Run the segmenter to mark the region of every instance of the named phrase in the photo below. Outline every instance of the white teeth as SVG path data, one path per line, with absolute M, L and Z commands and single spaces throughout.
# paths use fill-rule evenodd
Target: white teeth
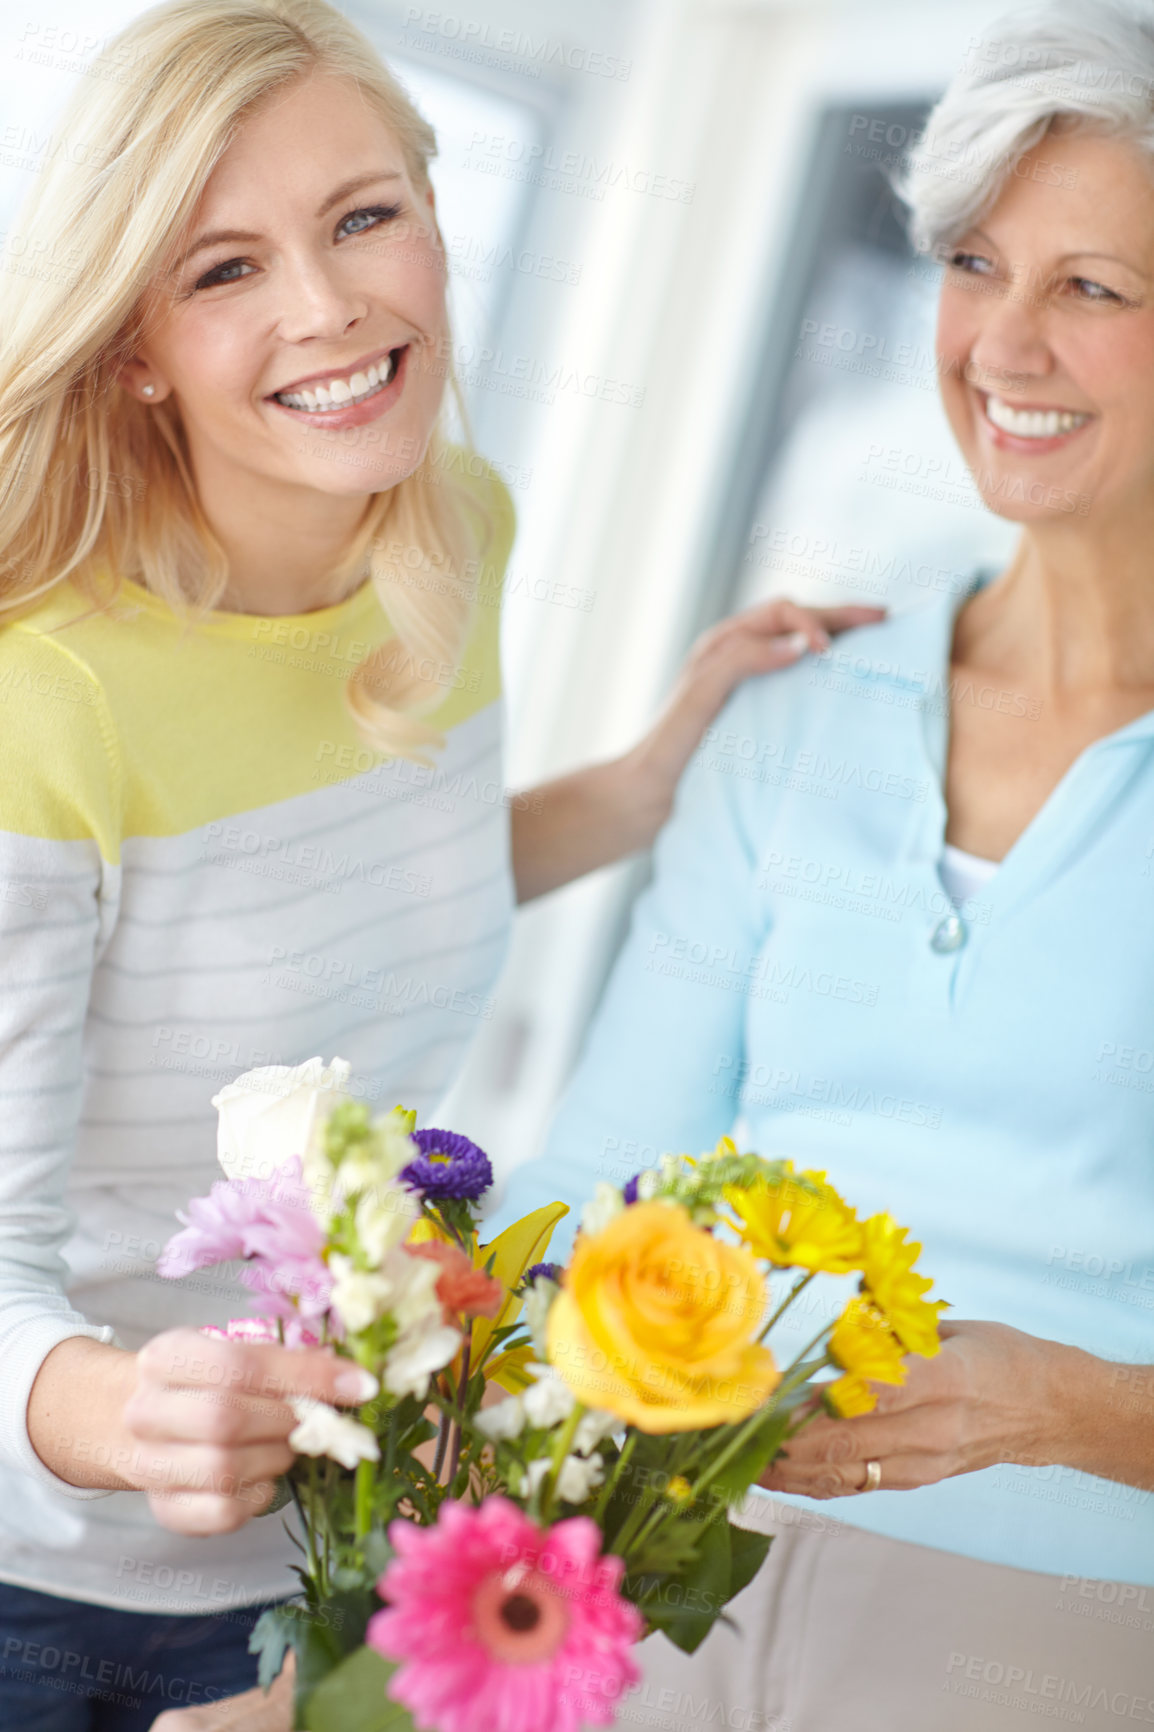
M 989 393 L 986 399 L 985 412 L 990 422 L 999 428 L 1018 437 L 1039 439 L 1052 438 L 1080 427 L 1090 418 L 1088 414 L 1056 410 L 1016 410 L 1003 400 Z
M 288 407 L 309 412 L 324 412 L 354 404 L 367 399 L 390 382 L 396 370 L 395 356 L 390 353 L 384 360 L 352 375 L 349 379 L 332 378 L 327 385 L 316 383 L 293 392 L 281 392 L 276 394 L 278 400 Z

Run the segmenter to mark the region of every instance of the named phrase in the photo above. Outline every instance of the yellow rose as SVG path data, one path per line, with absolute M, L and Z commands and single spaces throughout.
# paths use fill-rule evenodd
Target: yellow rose
M 580 1236 L 561 1289 L 548 1314 L 547 1339 L 548 1358 L 581 1402 L 613 1413 L 647 1433 L 667 1433 L 739 1421 L 758 1409 L 780 1380 L 771 1353 L 755 1341 L 766 1311 L 766 1286 L 754 1260 L 746 1250 L 728 1245 L 696 1226 L 682 1206 L 653 1200 L 627 1207 L 598 1234 Z

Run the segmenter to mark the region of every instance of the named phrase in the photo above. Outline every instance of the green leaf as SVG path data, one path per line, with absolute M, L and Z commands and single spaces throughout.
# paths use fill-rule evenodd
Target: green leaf
M 298 1728 L 306 1724 L 300 1716 L 300 1705 L 306 1702 L 311 1692 L 340 1665 L 346 1654 L 340 1639 L 342 1632 L 330 1616 L 324 1619 L 305 1616 L 298 1619 L 293 1645 L 296 1653 L 296 1686 L 297 1714 L 295 1723 Z
M 261 1689 L 267 1691 L 281 1672 L 287 1652 L 294 1644 L 301 1608 L 297 1607 L 291 1614 L 286 1606 L 273 1606 L 263 1612 L 250 1634 L 248 1645 L 249 1653 L 259 1656 L 258 1683 Z
M 362 1646 L 350 1655 L 307 1695 L 298 1710 L 298 1725 L 306 1732 L 413 1732 L 413 1722 L 407 1710 L 386 1696 L 386 1687 L 397 1666 L 369 1647 Z
M 768 1409 L 762 1421 L 753 1431 L 743 1447 L 710 1482 L 703 1495 L 713 1500 L 722 1499 L 727 1504 L 737 1503 L 757 1480 L 777 1454 L 790 1426 L 794 1402 L 788 1401 Z
M 635 1548 L 631 1546 L 628 1553 L 628 1568 L 631 1576 L 666 1575 L 679 1575 L 692 1567 L 697 1557 L 702 1528 L 702 1523 L 683 1520 L 671 1522 Z
M 735 1596 L 753 1579 L 764 1562 L 769 1550 L 773 1536 L 761 1534 L 730 1524 L 731 1570 L 727 1601 Z
M 732 1566 L 729 1525 L 720 1520 L 705 1525 L 701 1533 L 696 1562 L 678 1577 L 658 1582 L 640 1603 L 640 1608 L 651 1625 L 660 1630 L 683 1652 L 692 1654 L 706 1637 L 720 1614 L 729 1593 Z
M 370 1531 L 363 1541 L 363 1554 L 366 1571 L 374 1583 L 392 1560 L 394 1553 L 384 1530 L 377 1528 Z

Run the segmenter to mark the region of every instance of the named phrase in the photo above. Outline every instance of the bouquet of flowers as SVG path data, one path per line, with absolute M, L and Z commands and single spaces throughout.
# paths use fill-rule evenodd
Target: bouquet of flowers
M 739 1151 L 729 1138 L 699 1158 L 672 1154 L 619 1189 L 599 1182 L 565 1268 L 544 1260 L 563 1203 L 536 1210 L 488 1244 L 480 1243 L 479 1204 L 493 1177 L 487 1155 L 458 1133 L 419 1128 L 403 1108 L 377 1117 L 346 1093 L 348 1063 L 253 1070 L 215 1096 L 224 1179 L 191 1204 L 159 1267 L 170 1277 L 238 1258 L 263 1315 L 234 1321 L 221 1333 L 300 1346 L 326 1343 L 364 1368 L 375 1391 L 353 1417 L 317 1401 L 295 1400 L 294 1461 L 280 1506 L 294 1500 L 305 1536 L 298 1597 L 265 1614 L 252 1637 L 267 1689 L 291 1645 L 297 1656 L 295 1726 L 325 1732 L 563 1732 L 613 1724 L 622 1695 L 640 1678 L 632 1649 L 654 1629 L 691 1653 L 761 1565 L 771 1540 L 735 1524 L 730 1515 L 789 1438 L 817 1411 L 856 1415 L 875 1405 L 870 1381 L 902 1383 L 904 1354 L 937 1352 L 939 1302 L 913 1266 L 920 1247 L 885 1213 L 861 1220 L 820 1173 Z M 768 1337 L 816 1275 L 857 1277 L 846 1302 L 789 1364 L 778 1366 Z

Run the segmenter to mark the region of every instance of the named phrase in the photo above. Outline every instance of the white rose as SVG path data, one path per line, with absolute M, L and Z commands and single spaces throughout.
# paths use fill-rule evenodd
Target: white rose
M 552 1368 L 528 1366 L 529 1373 L 538 1377 L 521 1395 L 526 1416 L 532 1425 L 539 1428 L 549 1428 L 565 1420 L 572 1410 L 575 1400 L 573 1393 Z
M 460 1332 L 436 1321 L 414 1329 L 401 1337 L 386 1357 L 383 1378 L 384 1386 L 395 1396 L 402 1397 L 409 1394 L 423 1400 L 426 1396 L 431 1375 L 448 1365 L 459 1350 L 462 1339 Z
M 515 1395 L 489 1408 L 480 1410 L 475 1416 L 476 1427 L 491 1441 L 509 1441 L 520 1435 L 525 1423 L 525 1412 L 520 1396 Z
M 288 1402 L 299 1422 L 288 1437 L 289 1446 L 297 1453 L 312 1456 L 329 1456 L 351 1471 L 361 1459 L 376 1461 L 381 1457 L 377 1440 L 369 1428 L 327 1404 L 305 1396 L 289 1396 Z
M 328 1066 L 317 1056 L 298 1066 L 268 1066 L 246 1072 L 211 1098 L 218 1111 L 218 1159 L 228 1178 L 268 1177 L 294 1155 L 307 1155 L 318 1114 L 326 1115 L 342 1096 L 351 1071 L 350 1062 L 337 1058 Z

